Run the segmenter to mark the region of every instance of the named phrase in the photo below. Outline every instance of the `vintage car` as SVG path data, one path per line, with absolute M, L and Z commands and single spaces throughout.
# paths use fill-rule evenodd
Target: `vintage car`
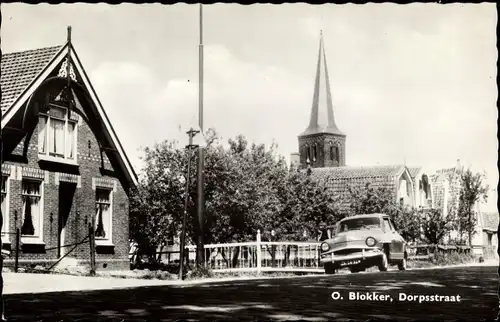
M 397 265 L 400 270 L 405 270 L 407 258 L 406 242 L 397 231 L 394 224 L 387 214 L 364 214 L 344 218 L 338 222 L 333 230 L 331 238 L 325 240 L 321 245 L 321 256 L 320 260 L 327 274 L 334 274 L 338 268 L 349 268 L 352 273 L 363 271 L 368 267 L 377 266 L 380 271 L 387 271 L 389 265 Z

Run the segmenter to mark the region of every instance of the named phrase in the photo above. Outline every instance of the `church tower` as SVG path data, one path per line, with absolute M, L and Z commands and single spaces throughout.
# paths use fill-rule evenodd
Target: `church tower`
M 309 125 L 305 131 L 298 136 L 300 160 L 300 166 L 303 168 L 308 166 L 308 163 L 312 168 L 345 166 L 345 151 L 346 135 L 340 131 L 335 122 L 330 85 L 326 61 L 326 56 L 323 43 L 323 36 L 321 31 L 313 98 L 312 106 Z

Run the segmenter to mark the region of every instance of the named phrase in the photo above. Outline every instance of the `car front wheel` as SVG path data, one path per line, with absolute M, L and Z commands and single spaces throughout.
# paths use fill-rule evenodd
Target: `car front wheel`
M 351 273 L 356 273 L 361 272 L 365 270 L 364 268 L 356 267 L 353 267 L 349 268 L 349 269 Z
M 334 268 L 332 263 L 326 263 L 324 264 L 325 274 L 335 274 L 335 268 Z
M 380 260 L 378 267 L 381 272 L 389 270 L 388 269 L 388 259 L 386 253 L 384 252 L 381 257 Z

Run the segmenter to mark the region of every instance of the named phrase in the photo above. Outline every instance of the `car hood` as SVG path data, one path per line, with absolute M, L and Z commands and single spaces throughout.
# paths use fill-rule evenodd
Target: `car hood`
M 369 237 L 372 237 L 378 240 L 384 236 L 384 232 L 381 230 L 372 229 L 370 230 L 357 230 L 339 233 L 334 237 L 330 240 L 334 243 L 353 241 L 364 240 Z
M 380 242 L 384 241 L 386 234 L 382 230 L 374 229 L 368 230 L 358 230 L 339 233 L 331 239 L 324 241 L 330 245 L 329 250 L 325 252 L 328 253 L 339 249 L 346 248 L 368 248 L 365 242 L 368 237 L 373 237 L 377 241 L 377 245 L 380 245 Z

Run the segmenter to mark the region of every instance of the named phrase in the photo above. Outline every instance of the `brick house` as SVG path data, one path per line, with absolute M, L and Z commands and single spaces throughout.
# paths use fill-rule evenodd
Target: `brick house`
M 129 243 L 129 192 L 137 183 L 137 177 L 121 145 L 72 44 L 69 29 L 68 40 L 65 45 L 3 54 L 1 62 L 2 109 L 3 117 L 1 124 L 3 141 L 1 203 L 4 222 L 1 236 L 4 248 L 15 249 L 15 231 L 20 228 L 21 240 L 20 264 L 48 264 L 56 262 L 65 255 L 82 263 L 88 262 L 90 257 L 89 243 L 67 247 L 80 242 L 89 235 L 89 225 L 94 225 L 97 269 L 129 269 L 128 253 Z M 12 265 L 13 259 L 7 259 L 5 265 Z
M 497 258 L 498 260 L 498 255 L 496 249 L 498 246 L 498 237 L 497 233 L 500 220 L 499 213 L 497 212 L 482 212 L 480 216 L 479 228 L 478 234 L 480 239 L 480 243 L 485 246 L 486 255 Z

